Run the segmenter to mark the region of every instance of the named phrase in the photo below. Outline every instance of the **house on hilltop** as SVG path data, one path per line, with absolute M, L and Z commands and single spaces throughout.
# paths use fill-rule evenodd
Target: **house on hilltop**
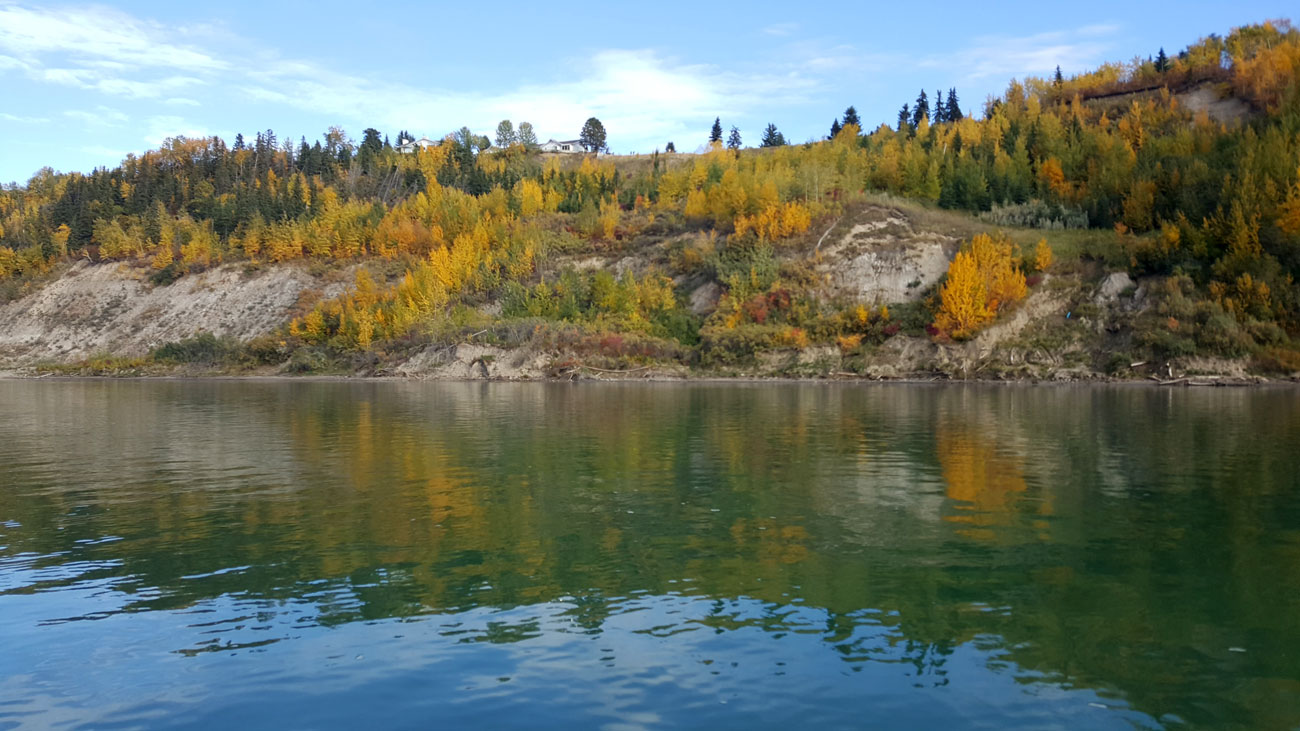
M 415 140 L 405 140 L 400 144 L 395 147 L 396 151 L 403 154 L 407 154 L 431 147 L 438 146 L 440 143 L 425 137 Z
M 551 139 L 539 147 L 540 151 L 544 153 L 581 153 L 585 152 L 580 140 L 558 141 Z

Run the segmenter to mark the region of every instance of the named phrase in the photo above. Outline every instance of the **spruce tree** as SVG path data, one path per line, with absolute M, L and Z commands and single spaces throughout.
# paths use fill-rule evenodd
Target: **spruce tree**
M 962 120 L 965 116 L 959 106 L 958 98 L 954 87 L 949 89 L 946 113 L 946 120 L 950 122 L 956 122 Z
M 916 101 L 916 105 L 913 110 L 912 121 L 912 128 L 918 127 L 922 118 L 929 118 L 930 112 L 928 98 L 923 88 Z
M 857 126 L 860 131 L 861 129 L 861 122 L 854 106 L 849 106 L 844 113 L 843 124 L 842 126 L 847 126 L 851 124 Z
M 709 139 L 710 143 L 721 141 L 723 132 L 720 122 L 720 118 L 715 118 L 711 131 Z
M 946 113 L 947 111 L 943 95 L 941 90 L 937 90 L 934 99 L 934 108 L 931 115 L 931 119 L 932 123 L 939 124 L 948 121 Z
M 838 119 L 833 119 L 832 124 L 830 130 L 830 138 L 833 139 L 839 133 L 842 128 Z
M 1055 71 L 1054 80 L 1053 82 L 1056 87 L 1060 87 L 1063 83 L 1063 77 L 1060 66 L 1057 64 Z
M 742 146 L 742 141 L 741 134 L 737 127 L 733 126 L 730 131 L 727 143 L 727 148 L 737 152 Z
M 1156 71 L 1163 73 L 1169 69 L 1169 63 L 1168 58 L 1162 46 L 1154 63 Z
M 900 110 L 897 122 L 897 132 L 908 132 L 910 128 L 910 116 L 909 105 L 905 103 Z
M 783 135 L 778 131 L 775 124 L 769 123 L 765 129 L 760 143 L 760 147 L 772 147 L 783 146 L 785 142 Z

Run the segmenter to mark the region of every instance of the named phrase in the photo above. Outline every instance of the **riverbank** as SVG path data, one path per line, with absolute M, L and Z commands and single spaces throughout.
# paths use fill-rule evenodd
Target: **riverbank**
M 475 293 L 410 326 L 402 337 L 351 344 L 312 337 L 309 315 L 330 299 L 380 280 L 394 287 L 408 269 L 398 261 L 226 263 L 164 283 L 146 262 L 69 263 L 0 308 L 0 368 L 23 376 L 192 377 L 265 376 L 392 377 L 425 380 L 775 380 L 952 381 L 1251 383 L 1300 379 L 1300 359 L 1278 328 L 1256 327 L 1264 345 L 1250 340 L 1240 326 L 1211 307 L 1191 306 L 1177 277 L 1133 277 L 1107 263 L 1117 257 L 1104 233 L 1071 231 L 1053 233 L 1059 262 L 1027 279 L 1026 295 L 964 339 L 952 339 L 933 327 L 945 261 L 982 225 L 965 216 L 880 199 L 861 204 L 816 239 L 783 250 L 777 263 L 787 280 L 739 305 L 743 317 L 723 317 L 736 307 L 715 277 L 687 267 L 670 279 L 659 274 L 681 251 L 682 241 L 649 241 L 617 251 L 557 254 L 537 270 L 539 279 L 607 289 L 604 299 L 674 295 L 679 301 L 671 316 L 651 324 L 637 317 L 571 316 L 506 305 L 520 297 L 573 298 L 559 286 L 535 296 L 507 288 Z M 1040 232 L 1013 232 L 1023 248 Z M 655 280 L 672 290 L 640 291 Z M 787 323 L 774 324 L 777 309 Z
M 778 375 L 723 375 L 695 372 L 676 373 L 652 368 L 617 370 L 576 367 L 559 374 L 522 377 L 508 377 L 468 374 L 462 376 L 406 374 L 290 374 L 270 372 L 231 373 L 218 370 L 177 369 L 168 371 L 84 373 L 33 369 L 0 371 L 0 380 L 40 380 L 63 381 L 96 380 L 296 382 L 465 382 L 520 383 L 608 382 L 752 384 L 870 384 L 891 385 L 956 384 L 1008 385 L 1084 385 L 1205 388 L 1229 387 L 1300 386 L 1300 377 L 1270 378 L 1262 376 L 1239 377 L 1212 375 L 1182 376 L 1166 379 L 1153 376 L 1142 378 L 1121 378 L 1097 373 L 1084 378 L 1072 373 L 1050 378 L 951 377 L 946 374 L 920 374 L 898 377 L 874 377 L 845 373 L 834 373 L 818 376 L 795 377 Z

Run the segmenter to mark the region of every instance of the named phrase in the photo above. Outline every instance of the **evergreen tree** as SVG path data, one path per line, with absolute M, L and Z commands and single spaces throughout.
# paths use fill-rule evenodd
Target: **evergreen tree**
M 1156 71 L 1163 73 L 1169 69 L 1169 63 L 1168 58 L 1162 46 L 1154 63 Z
M 921 118 L 930 118 L 930 112 L 928 98 L 923 88 L 916 101 L 916 104 L 913 110 L 912 123 L 913 128 L 919 127 Z
M 899 113 L 897 123 L 897 132 L 908 132 L 910 129 L 910 112 L 909 105 L 905 103 L 902 107 Z
M 245 149 L 245 144 L 244 139 L 242 133 L 237 133 L 235 139 L 233 150 L 237 151 L 241 151 Z
M 358 149 L 357 158 L 364 172 L 370 172 L 375 161 L 383 150 L 383 143 L 379 131 L 373 128 L 367 128 L 363 133 L 363 139 Z
M 711 131 L 709 139 L 710 143 L 721 141 L 723 132 L 720 122 L 720 118 L 715 118 Z
M 958 98 L 954 87 L 949 89 L 946 112 L 946 121 L 953 122 L 959 121 L 963 119 L 965 115 L 960 108 Z
M 769 123 L 765 129 L 760 143 L 760 147 L 771 147 L 784 146 L 786 142 L 783 134 L 778 131 L 775 124 Z
M 1060 66 L 1058 64 L 1055 69 L 1054 82 L 1053 80 L 1054 86 L 1059 87 L 1063 84 L 1063 77 Z
M 602 123 L 596 117 L 592 117 L 587 120 L 582 129 L 580 135 L 580 143 L 587 151 L 595 153 L 608 149 L 606 143 L 606 131 Z
M 857 126 L 860 131 L 862 128 L 861 122 L 854 106 L 849 106 L 846 110 L 844 114 L 842 126 L 847 126 L 851 124 Z
M 932 123 L 936 124 L 940 124 L 948 121 L 947 116 L 947 111 L 943 95 L 941 90 L 937 90 L 934 99 L 934 107 L 931 119 Z
M 842 128 L 838 119 L 833 119 L 832 124 L 830 130 L 830 138 L 833 139 L 840 132 Z
M 737 152 L 742 146 L 742 141 L 741 134 L 737 127 L 733 126 L 730 131 L 727 143 L 727 148 Z

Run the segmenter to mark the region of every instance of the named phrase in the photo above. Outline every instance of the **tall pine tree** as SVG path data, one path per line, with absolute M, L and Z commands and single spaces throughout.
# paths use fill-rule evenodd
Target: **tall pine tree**
M 782 146 L 786 144 L 783 134 L 778 131 L 775 124 L 769 123 L 765 129 L 760 144 L 761 147 L 773 147 Z
M 855 125 L 861 131 L 861 122 L 854 106 L 849 106 L 846 110 L 844 114 L 842 126 Z
M 709 143 L 720 142 L 723 134 L 722 127 L 720 123 L 720 118 L 715 118 L 711 131 L 709 139 Z
M 955 87 L 949 89 L 946 112 L 946 121 L 953 122 L 961 121 L 965 116 L 960 107 Z
M 919 127 L 921 119 L 930 117 L 930 112 L 928 99 L 924 89 L 922 89 L 916 101 L 916 104 L 913 110 L 912 123 L 913 128 Z
M 838 119 L 833 119 L 832 124 L 830 130 L 830 138 L 833 139 L 840 132 L 842 128 Z
M 910 131 L 910 114 L 909 105 L 905 103 L 902 107 L 899 113 L 897 123 L 897 131 L 901 133 Z

